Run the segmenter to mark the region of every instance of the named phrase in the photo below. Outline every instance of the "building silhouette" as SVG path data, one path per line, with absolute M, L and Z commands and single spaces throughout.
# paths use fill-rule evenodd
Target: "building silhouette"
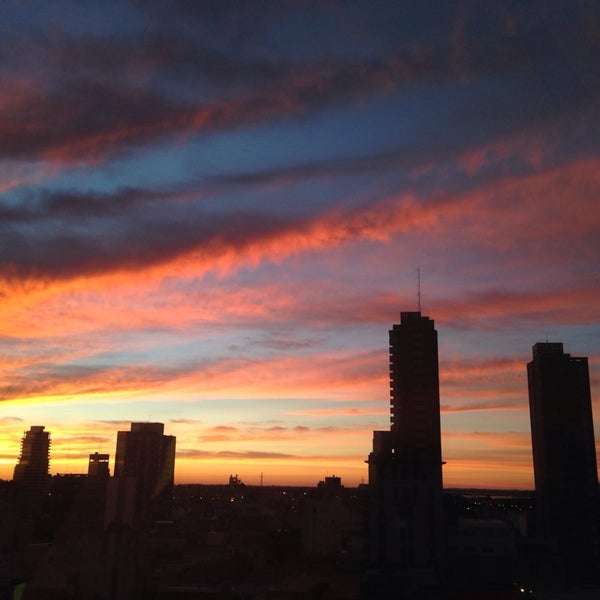
M 437 332 L 433 321 L 419 312 L 401 312 L 401 324 L 395 324 L 389 333 L 391 426 L 389 431 L 374 431 L 373 449 L 368 459 L 370 500 L 369 529 L 370 561 L 374 567 L 389 575 L 380 595 L 384 597 L 390 590 L 390 576 L 406 588 L 419 588 L 440 586 L 443 568 L 444 544 L 443 500 Z
M 549 544 L 549 548 L 558 551 L 566 578 L 571 581 L 584 581 L 592 579 L 600 574 L 599 551 L 599 510 L 598 481 L 592 413 L 588 361 L 586 357 L 575 357 L 563 352 L 563 343 L 538 343 L 533 346 L 533 360 L 527 364 L 534 471 L 540 532 Z
M 106 505 L 107 486 L 110 479 L 109 462 L 109 454 L 101 454 L 96 452 L 89 455 L 88 467 L 88 471 L 84 487 L 84 496 L 87 507 L 89 513 L 98 516 L 102 515 Z
M 303 533 L 303 550 L 306 555 L 312 557 L 332 558 L 338 556 L 343 547 L 342 533 L 343 505 L 342 501 L 344 488 L 341 483 L 341 477 L 330 476 L 319 482 L 316 491 L 306 500 Z
M 20 486 L 35 489 L 43 489 L 48 484 L 49 470 L 50 433 L 45 430 L 45 426 L 38 425 L 36 426 L 31 426 L 29 431 L 25 431 L 21 443 L 21 449 L 19 458 L 14 470 L 13 481 Z
M 165 518 L 168 512 L 174 480 L 175 450 L 176 440 L 174 436 L 164 435 L 164 424 L 153 422 L 133 422 L 130 431 L 118 431 L 117 436 L 114 476 L 109 482 L 106 521 L 117 521 L 135 525 L 151 520 Z
M 102 480 L 107 480 L 110 474 L 109 469 L 109 454 L 100 454 L 97 452 L 89 455 L 88 468 L 88 478 L 94 478 Z
M 176 437 L 164 435 L 164 424 L 155 422 L 133 422 L 129 431 L 118 431 L 113 478 L 109 478 L 106 495 L 104 526 L 107 533 L 106 550 L 107 574 L 105 596 L 116 600 L 146 597 L 142 592 L 145 584 L 144 564 L 147 560 L 147 537 L 152 525 L 158 521 L 170 519 L 173 492 Z

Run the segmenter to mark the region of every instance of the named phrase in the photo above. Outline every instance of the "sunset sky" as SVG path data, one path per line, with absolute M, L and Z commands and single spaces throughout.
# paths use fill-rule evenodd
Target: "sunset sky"
M 176 482 L 223 483 L 232 474 L 251 484 L 315 484 L 326 475 L 338 474 L 347 487 L 367 480 L 366 463 L 374 430 L 389 428 L 388 331 L 402 311 L 417 309 L 417 267 L 421 272 L 421 311 L 435 321 L 439 340 L 445 486 L 533 488 L 526 366 L 536 341 L 561 341 L 570 354 L 589 357 L 596 437 L 600 434 L 600 11 L 593 1 L 259 1 L 12 2 L 0 4 L 0 477 L 11 480 L 24 430 L 43 424 L 52 433 L 51 472 L 84 473 L 91 452 L 115 454 L 116 432 L 134 421 L 162 421 L 166 433 L 177 436 Z

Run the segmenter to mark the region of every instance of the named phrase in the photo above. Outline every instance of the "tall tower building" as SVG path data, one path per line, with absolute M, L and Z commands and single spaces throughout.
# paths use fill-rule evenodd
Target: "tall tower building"
M 133 422 L 130 431 L 118 431 L 114 470 L 114 475 L 109 486 L 107 505 L 107 519 L 120 520 L 132 524 L 136 524 L 148 519 L 163 518 L 170 503 L 174 478 L 175 453 L 176 437 L 164 435 L 164 427 L 163 423 L 141 422 Z
M 370 520 L 370 557 L 372 563 L 416 585 L 440 584 L 443 567 L 443 499 L 437 333 L 432 320 L 418 312 L 401 312 L 401 324 L 395 324 L 389 333 L 391 426 L 389 431 L 374 431 L 373 450 L 369 456 Z
M 25 431 L 21 443 L 21 449 L 20 456 L 14 470 L 13 481 L 21 486 L 33 489 L 42 489 L 48 484 L 49 470 L 50 434 L 46 431 L 44 426 L 31 426 L 29 431 Z
M 598 481 L 591 401 L 588 361 L 586 357 L 575 357 L 563 352 L 563 343 L 538 343 L 533 346 L 533 359 L 527 366 L 535 483 L 540 530 L 552 547 L 556 547 L 563 561 L 566 577 L 574 582 L 592 579 L 599 572 L 599 514 Z

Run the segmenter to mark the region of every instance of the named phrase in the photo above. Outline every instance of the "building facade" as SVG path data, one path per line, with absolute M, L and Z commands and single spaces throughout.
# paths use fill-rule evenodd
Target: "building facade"
M 153 519 L 165 517 L 170 501 L 174 480 L 175 452 L 176 440 L 174 436 L 164 435 L 164 424 L 151 422 L 132 423 L 130 431 L 118 431 L 114 470 L 114 477 L 110 480 L 107 502 L 107 518 L 134 524 Z
M 395 324 L 389 333 L 390 379 L 390 431 L 374 431 L 373 448 L 368 460 L 370 500 L 369 535 L 371 563 L 416 587 L 428 585 L 441 585 L 444 559 L 444 546 L 443 499 L 437 333 L 432 320 L 418 312 L 401 312 L 401 324 Z
M 527 366 L 533 457 L 538 519 L 541 534 L 558 553 L 562 561 L 566 578 L 572 581 L 584 581 L 596 578 L 600 572 L 599 555 L 599 511 L 598 480 L 588 364 L 587 357 L 573 357 L 563 351 L 563 343 L 536 343 L 533 347 L 533 359 Z
M 48 484 L 50 455 L 50 433 L 45 430 L 45 426 L 31 426 L 29 431 L 25 431 L 21 443 L 21 447 L 20 456 L 14 470 L 13 481 L 20 486 L 36 489 L 42 489 Z

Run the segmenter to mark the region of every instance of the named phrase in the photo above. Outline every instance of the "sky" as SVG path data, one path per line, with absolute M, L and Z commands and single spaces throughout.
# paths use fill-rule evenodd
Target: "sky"
M 439 342 L 442 441 L 445 487 L 533 488 L 526 366 L 536 341 L 560 341 L 571 355 L 589 357 L 596 438 L 600 435 L 600 11 L 594 1 L 243 1 L 5 1 L 0 7 L 0 478 L 11 479 L 24 430 L 43 424 L 52 433 L 51 473 L 85 473 L 91 452 L 115 453 L 116 433 L 135 421 L 160 421 L 177 440 L 176 482 L 225 483 L 232 473 L 248 484 L 311 485 L 334 473 L 349 487 L 365 481 L 373 430 L 389 428 L 388 331 L 404 311 L 418 310 L 417 268 L 422 313 L 435 321 Z

